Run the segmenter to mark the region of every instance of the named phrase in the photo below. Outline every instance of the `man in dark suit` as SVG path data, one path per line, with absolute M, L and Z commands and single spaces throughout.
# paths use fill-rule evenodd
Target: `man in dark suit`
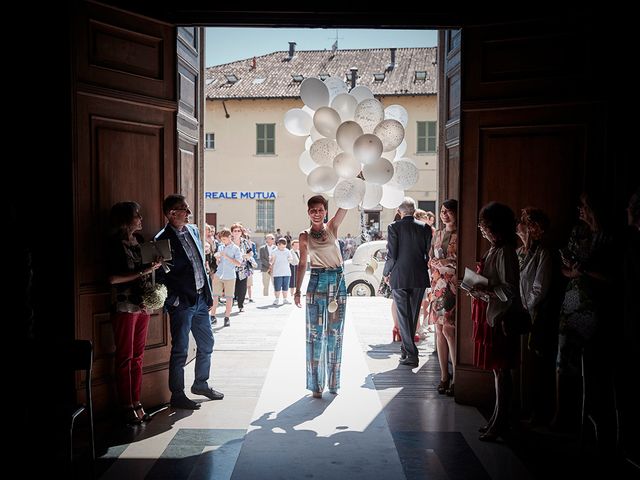
M 411 197 L 406 197 L 397 209 L 401 218 L 388 226 L 387 243 L 387 258 L 383 272 L 384 280 L 390 284 L 398 315 L 398 324 L 402 341 L 402 353 L 400 364 L 414 367 L 418 367 L 418 350 L 414 342 L 414 337 L 421 306 L 425 290 L 429 282 L 429 276 L 427 263 L 432 234 L 431 227 L 422 222 L 414 219 L 415 202 Z
M 209 309 L 213 303 L 211 289 L 204 262 L 205 256 L 197 227 L 189 223 L 190 209 L 183 195 L 172 194 L 163 201 L 163 211 L 168 221 L 168 225 L 156 235 L 155 240 L 170 240 L 172 255 L 170 271 L 166 274 L 162 269 L 158 270 L 158 282 L 166 285 L 168 292 L 165 306 L 170 316 L 170 326 L 172 341 L 169 368 L 169 386 L 171 393 L 171 407 L 196 410 L 201 405 L 186 397 L 184 390 L 184 368 L 188 354 L 189 332 L 193 333 L 197 348 L 195 366 L 195 380 L 191 388 L 193 394 L 202 395 L 213 400 L 223 399 L 224 395 L 211 388 L 207 383 L 210 373 L 211 358 L 214 342 L 209 315 Z

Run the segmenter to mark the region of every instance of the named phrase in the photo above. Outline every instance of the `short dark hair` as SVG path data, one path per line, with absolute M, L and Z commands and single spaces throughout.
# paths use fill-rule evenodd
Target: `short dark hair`
M 321 195 L 317 195 L 310 198 L 307 203 L 308 209 L 311 209 L 313 205 L 317 204 L 321 204 L 324 206 L 325 210 L 328 210 L 328 201 Z
M 516 224 L 515 215 L 511 208 L 504 204 L 493 201 L 484 206 L 479 213 L 479 220 L 496 238 L 496 245 L 504 244 L 517 245 L 517 236 L 515 230 Z
M 277 240 L 276 244 L 282 244 L 286 245 L 287 244 L 287 240 L 284 238 L 282 237 Z
M 163 213 L 166 215 L 177 205 L 185 201 L 185 196 L 180 194 L 171 194 L 164 199 L 163 204 Z
M 445 208 L 446 209 L 454 212 L 457 213 L 458 205 L 458 201 L 455 199 L 446 199 L 442 204 Z

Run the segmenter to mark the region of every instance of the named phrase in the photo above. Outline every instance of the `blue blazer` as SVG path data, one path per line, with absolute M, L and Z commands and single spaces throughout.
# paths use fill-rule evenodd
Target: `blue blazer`
M 197 297 L 194 268 L 172 227 L 168 224 L 155 236 L 155 240 L 170 240 L 172 256 L 170 273 L 165 274 L 161 267 L 156 272 L 158 282 L 167 285 L 168 295 L 164 305 L 168 308 L 174 306 L 176 298 L 180 298 L 178 308 L 192 307 L 196 303 Z M 196 246 L 205 276 L 205 284 L 203 288 L 203 294 L 209 307 L 213 304 L 211 287 L 204 263 L 205 257 L 198 230 L 195 225 L 186 224 L 187 234 L 191 235 L 193 241 Z
M 390 285 L 392 289 L 426 288 L 429 284 L 428 255 L 431 243 L 432 232 L 431 227 L 411 216 L 406 216 L 388 226 L 387 247 L 387 255 L 383 275 L 391 274 Z

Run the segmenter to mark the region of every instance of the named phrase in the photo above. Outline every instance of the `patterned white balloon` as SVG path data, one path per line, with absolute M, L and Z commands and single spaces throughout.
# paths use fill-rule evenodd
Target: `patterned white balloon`
M 370 164 L 364 165 L 362 172 L 364 177 L 367 182 L 380 185 L 387 183 L 394 175 L 394 167 L 390 161 L 383 157 L 377 158 L 377 160 Z
M 374 129 L 373 133 L 380 138 L 383 144 L 383 151 L 386 152 L 396 149 L 404 139 L 405 133 L 405 129 L 399 121 L 391 119 L 386 119 L 379 123 Z
M 403 190 L 407 190 L 417 183 L 419 176 L 419 171 L 416 165 L 411 161 L 407 159 L 401 159 L 393 162 L 394 170 L 394 174 L 392 178 L 388 183 L 389 186 Z
M 407 128 L 408 124 L 408 113 L 406 109 L 402 106 L 397 104 L 394 104 L 384 109 L 385 119 L 394 119 L 400 122 L 405 129 Z
M 349 178 L 354 178 L 360 173 L 361 169 L 361 165 L 359 161 L 355 159 L 353 155 L 346 152 L 342 152 L 335 157 L 333 163 L 333 167 L 337 174 L 342 178 L 348 179 Z
M 358 178 L 352 178 L 354 179 L 341 180 L 336 186 L 334 192 L 334 196 L 337 207 L 347 209 L 355 208 L 362 200 L 364 196 L 366 188 L 364 182 Z
M 364 164 L 369 164 L 374 162 L 382 155 L 382 143 L 378 137 L 372 134 L 363 134 L 355 140 L 353 147 L 353 154 L 358 161 Z
M 316 162 L 314 162 L 310 155 L 309 151 L 304 150 L 299 157 L 299 167 L 304 174 L 307 175 L 313 170 L 319 166 Z
M 382 186 L 378 185 L 365 181 L 365 194 L 362 201 L 362 208 L 368 209 L 375 208 L 379 203 L 382 197 L 383 191 Z
M 404 191 L 392 187 L 388 185 L 382 185 L 382 196 L 380 202 L 381 205 L 386 208 L 397 208 L 402 202 L 404 198 Z
M 347 86 L 345 82 L 341 78 L 335 77 L 329 77 L 324 80 L 324 82 L 328 89 L 330 96 L 330 103 L 337 95 L 348 92 Z
M 300 136 L 305 136 L 309 135 L 313 122 L 312 118 L 310 117 L 308 113 L 297 107 L 286 112 L 284 118 L 284 124 L 287 131 L 293 135 Z
M 313 143 L 309 151 L 312 159 L 320 165 L 333 165 L 333 160 L 340 150 L 335 140 L 325 138 L 321 138 Z
M 313 124 L 319 133 L 328 138 L 336 138 L 336 131 L 341 122 L 340 115 L 333 109 L 329 107 L 320 107 L 315 113 L 313 119 Z
M 329 105 L 330 95 L 326 84 L 317 78 L 311 77 L 304 80 L 300 86 L 300 96 L 303 102 L 310 108 L 316 110 L 321 107 Z
M 339 179 L 338 175 L 335 172 L 332 167 L 324 166 L 320 166 L 309 173 L 307 177 L 307 183 L 312 191 L 318 193 L 326 192 L 332 189 L 337 183 Z
M 362 85 L 359 85 L 352 89 L 349 93 L 355 97 L 358 103 L 359 103 L 366 99 L 373 99 L 374 95 L 372 91 L 367 87 Z
M 336 139 L 339 146 L 346 152 L 353 153 L 353 147 L 356 140 L 359 137 L 364 133 L 361 126 L 354 121 L 344 121 L 338 128 L 336 135 Z
M 342 121 L 353 120 L 355 112 L 358 102 L 354 96 L 346 93 L 341 93 L 334 98 L 331 103 L 331 107 L 337 111 Z
M 384 118 L 384 111 L 382 106 L 378 100 L 374 99 L 365 99 L 357 105 L 354 116 L 354 120 L 362 126 L 364 133 L 372 133 L 374 129 Z

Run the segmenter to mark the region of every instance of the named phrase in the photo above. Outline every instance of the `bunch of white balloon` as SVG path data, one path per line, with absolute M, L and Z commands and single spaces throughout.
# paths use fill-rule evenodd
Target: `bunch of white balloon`
M 285 128 L 295 136 L 308 136 L 305 145 L 305 151 L 299 156 L 299 167 L 307 176 L 307 183 L 313 192 L 326 194 L 333 197 L 338 207 L 350 209 L 359 205 L 364 209 L 373 208 L 379 204 L 387 208 L 396 208 L 403 200 L 405 190 L 411 187 L 418 181 L 419 171 L 414 161 L 404 156 L 407 148 L 404 136 L 408 121 L 408 114 L 405 108 L 394 104 L 385 109 L 366 86 L 357 86 L 348 93 L 346 83 L 336 77 L 330 77 L 323 81 L 317 78 L 307 78 L 301 83 L 300 96 L 306 106 L 289 110 L 284 117 Z

